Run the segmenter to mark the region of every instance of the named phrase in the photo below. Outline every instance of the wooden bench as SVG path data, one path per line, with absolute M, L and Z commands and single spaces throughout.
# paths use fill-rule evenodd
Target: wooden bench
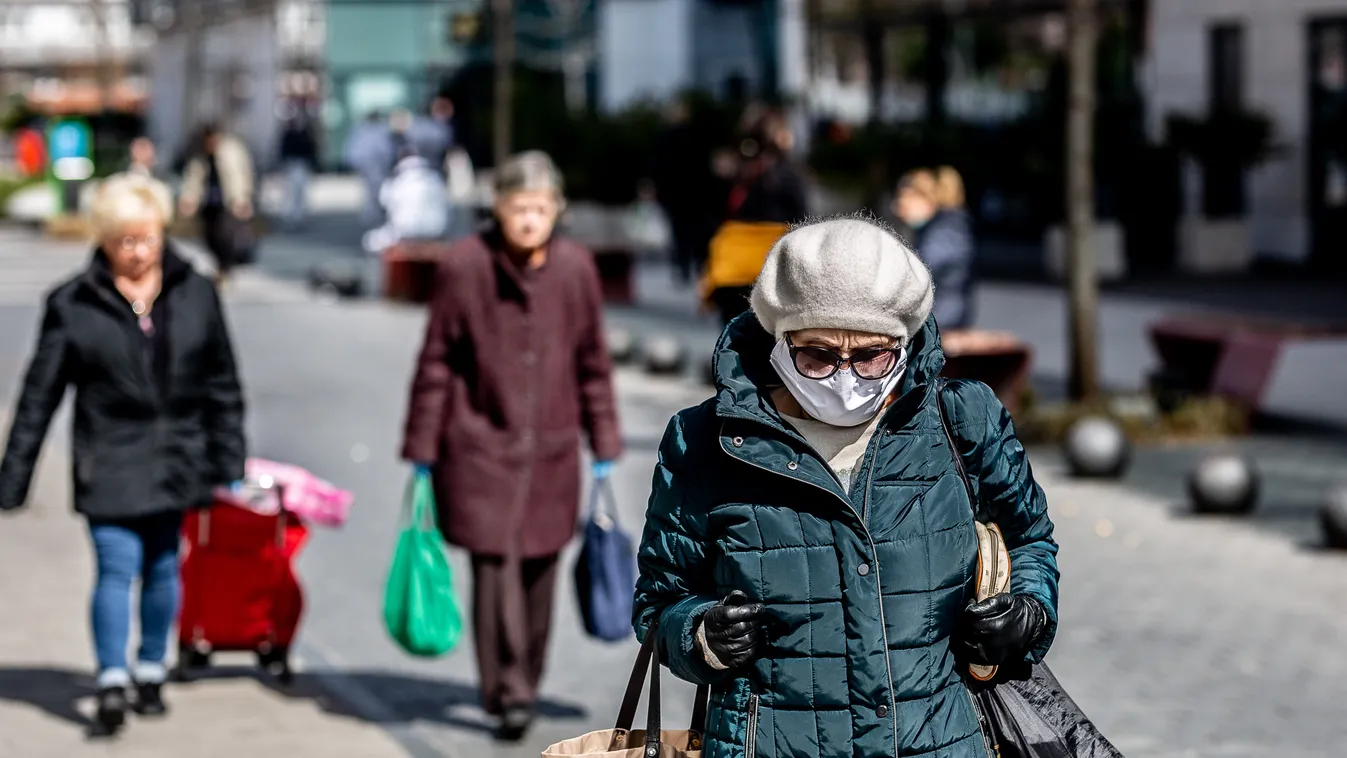
M 1032 347 L 1011 333 L 974 330 L 948 331 L 941 339 L 946 361 L 942 376 L 951 379 L 972 379 L 988 384 L 1013 417 L 1019 412 L 1022 397 L 1028 386 L 1032 361 Z
M 1296 341 L 1341 337 L 1347 335 L 1347 329 L 1337 326 L 1318 326 L 1279 321 L 1213 316 L 1167 318 L 1153 324 L 1150 329 L 1151 341 L 1161 361 L 1161 369 L 1151 377 L 1152 388 L 1162 408 L 1172 408 L 1185 396 L 1218 396 L 1232 401 L 1252 411 L 1259 409 L 1285 343 Z

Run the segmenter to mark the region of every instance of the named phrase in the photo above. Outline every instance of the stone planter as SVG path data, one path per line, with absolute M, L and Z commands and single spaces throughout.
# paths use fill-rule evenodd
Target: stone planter
M 1195 274 L 1238 274 L 1248 270 L 1253 260 L 1251 236 L 1247 219 L 1242 218 L 1217 220 L 1198 217 L 1187 217 L 1182 220 L 1180 228 L 1179 267 L 1184 272 Z
M 1114 281 L 1126 278 L 1127 268 L 1122 225 L 1114 221 L 1098 221 L 1094 227 L 1091 243 L 1099 281 Z M 1065 228 L 1054 225 L 1046 234 L 1044 243 L 1045 269 L 1053 278 L 1062 279 L 1067 278 Z

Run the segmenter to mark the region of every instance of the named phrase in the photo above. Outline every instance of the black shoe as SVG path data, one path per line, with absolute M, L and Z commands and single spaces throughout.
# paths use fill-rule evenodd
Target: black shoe
M 498 740 L 505 742 L 518 742 L 522 740 L 531 726 L 534 719 L 534 714 L 532 710 L 524 708 L 511 708 L 505 710 L 496 734 Z
M 162 683 L 139 683 L 137 687 L 137 697 L 134 706 L 135 712 L 141 716 L 154 717 L 167 715 L 168 709 L 162 697 Z
M 110 735 L 114 734 L 124 725 L 128 703 L 125 688 L 119 686 L 99 689 L 97 693 L 97 704 L 96 721 L 103 734 Z

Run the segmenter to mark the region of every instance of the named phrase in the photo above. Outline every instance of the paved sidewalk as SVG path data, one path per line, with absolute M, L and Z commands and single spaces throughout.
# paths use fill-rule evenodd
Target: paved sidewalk
M 292 690 L 283 694 L 255 675 L 249 656 L 219 656 L 221 668 L 199 682 L 171 686 L 165 694 L 174 712 L 162 722 L 142 722 L 134 718 L 115 740 L 89 740 L 86 735 L 92 708 L 92 654 L 87 627 L 88 597 L 92 579 L 92 557 L 82 521 L 69 510 L 68 462 L 62 438 L 49 443 L 28 510 L 0 517 L 0 601 L 5 609 L 0 627 L 0 755 L 21 758 L 79 758 L 85 756 L 120 758 L 161 758 L 165 756 L 279 758 L 319 755 L 329 758 L 405 758 L 406 752 L 379 727 L 325 710 L 326 695 L 311 678 L 301 675 Z M 0 417 L 0 428 L 7 428 L 7 420 Z

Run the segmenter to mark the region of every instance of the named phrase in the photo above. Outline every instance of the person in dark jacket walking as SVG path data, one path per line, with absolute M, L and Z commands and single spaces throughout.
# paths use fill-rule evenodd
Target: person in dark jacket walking
M 170 629 L 178 606 L 178 544 L 183 510 L 209 504 L 213 487 L 242 479 L 244 468 L 243 399 L 228 331 L 215 288 L 167 245 L 163 232 L 173 205 L 165 186 L 142 175 L 119 174 L 102 182 L 91 209 L 99 243 L 88 269 L 55 289 L 48 297 L 37 346 L 26 373 L 0 468 L 0 509 L 13 510 L 24 505 L 47 428 L 68 387 L 74 387 L 73 456 L 75 509 L 87 519 L 96 556 L 97 578 L 92 601 L 92 632 L 98 664 L 97 722 L 112 732 L 121 726 L 128 703 L 126 687 L 137 685 L 136 711 L 149 716 L 166 713 L 161 694 Z M 140 647 L 134 668 L 127 664 L 132 583 L 140 580 Z
M 722 334 L 715 359 L 717 397 L 673 417 L 661 445 L 639 558 L 635 625 L 640 638 L 656 633 L 662 658 L 679 678 L 713 687 L 703 753 L 708 758 L 767 755 L 795 758 L 869 757 L 978 758 L 991 755 L 965 675 L 968 665 L 1040 661 L 1053 641 L 1057 622 L 1057 550 L 1045 499 L 1005 410 L 985 384 L 967 381 L 939 383 L 943 363 L 929 272 L 894 232 L 870 219 L 843 217 L 800 225 L 776 243 L 751 296 L 751 308 Z M 975 520 L 999 524 L 1011 554 L 1010 592 L 975 604 L 973 578 L 978 559 Z
M 761 116 L 740 144 L 742 162 L 739 177 L 729 194 L 726 220 L 710 243 L 707 267 L 702 284 L 702 295 L 719 313 L 723 326 L 748 309 L 748 297 L 770 247 L 787 229 L 788 225 L 803 220 L 809 213 L 806 181 L 789 158 L 795 139 L 784 117 L 773 111 Z
M 307 116 L 301 111 L 288 119 L 281 137 L 279 152 L 280 164 L 286 179 L 286 203 L 283 217 L 285 225 L 291 229 L 299 229 L 308 219 L 308 193 L 310 180 L 319 163 L 318 143 L 312 124 Z
M 561 175 L 547 155 L 533 151 L 511 158 L 496 173 L 495 227 L 457 242 L 442 256 L 426 334 L 411 389 L 402 456 L 433 473 L 441 527 L 448 541 L 472 553 L 474 631 L 484 707 L 500 719 L 500 738 L 520 739 L 531 723 L 547 645 L 558 556 L 576 531 L 580 485 L 579 437 L 585 432 L 593 454 L 595 479 L 606 477 L 622 446 L 603 327 L 600 280 L 591 255 L 575 243 L 551 235 L 563 203 Z
M 947 332 L 971 327 L 974 319 L 975 245 L 971 219 L 964 207 L 965 201 L 963 180 L 955 169 L 947 166 L 933 170 L 920 170 L 909 173 L 900 182 L 892 210 L 899 219 L 915 233 L 916 252 L 931 270 L 935 286 L 934 314 L 938 324 Z

